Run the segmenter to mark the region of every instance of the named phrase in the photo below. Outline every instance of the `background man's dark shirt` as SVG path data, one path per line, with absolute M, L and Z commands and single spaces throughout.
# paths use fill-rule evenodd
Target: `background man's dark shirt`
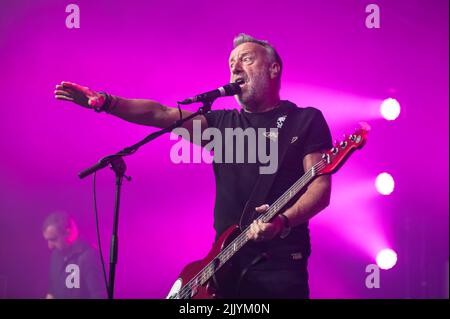
M 90 245 L 80 240 L 78 240 L 69 247 L 67 251 L 54 250 L 51 257 L 49 280 L 49 289 L 48 293 L 52 294 L 56 299 L 88 299 L 93 298 L 98 299 L 106 297 L 106 290 L 101 271 L 98 252 Z M 71 273 L 66 271 L 66 267 L 71 264 L 79 266 L 80 283 L 79 288 L 70 288 L 66 284 L 66 280 Z

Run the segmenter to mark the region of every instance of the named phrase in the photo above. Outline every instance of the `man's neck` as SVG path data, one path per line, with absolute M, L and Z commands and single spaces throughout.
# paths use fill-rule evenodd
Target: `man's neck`
M 280 99 L 278 96 L 271 99 L 267 99 L 265 100 L 261 103 L 256 103 L 253 105 L 244 105 L 243 108 L 245 112 L 252 113 L 261 113 L 269 111 L 276 108 L 280 106 Z

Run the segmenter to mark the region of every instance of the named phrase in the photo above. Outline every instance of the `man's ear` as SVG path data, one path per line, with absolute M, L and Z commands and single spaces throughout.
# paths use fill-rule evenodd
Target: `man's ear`
M 279 63 L 277 62 L 273 62 L 270 67 L 270 75 L 271 79 L 273 79 L 279 77 L 281 71 L 281 67 Z

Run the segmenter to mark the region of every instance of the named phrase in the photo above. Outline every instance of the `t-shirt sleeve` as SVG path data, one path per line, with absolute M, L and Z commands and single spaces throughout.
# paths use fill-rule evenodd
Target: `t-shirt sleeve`
M 310 108 L 312 112 L 312 118 L 309 124 L 304 143 L 304 147 L 302 157 L 306 156 L 308 154 L 316 152 L 320 152 L 321 150 L 328 149 L 332 147 L 332 140 L 330 130 L 328 125 L 321 111 L 314 108 Z

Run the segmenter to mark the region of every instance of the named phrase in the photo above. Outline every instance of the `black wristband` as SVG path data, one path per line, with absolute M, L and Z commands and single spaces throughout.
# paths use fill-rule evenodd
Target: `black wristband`
M 110 95 L 104 92 L 99 92 L 99 94 L 102 94 L 105 98 L 105 100 L 103 104 L 99 107 L 94 107 L 94 110 L 99 113 L 100 112 L 107 112 L 107 114 L 109 110 L 111 105 L 111 101 L 112 99 Z

